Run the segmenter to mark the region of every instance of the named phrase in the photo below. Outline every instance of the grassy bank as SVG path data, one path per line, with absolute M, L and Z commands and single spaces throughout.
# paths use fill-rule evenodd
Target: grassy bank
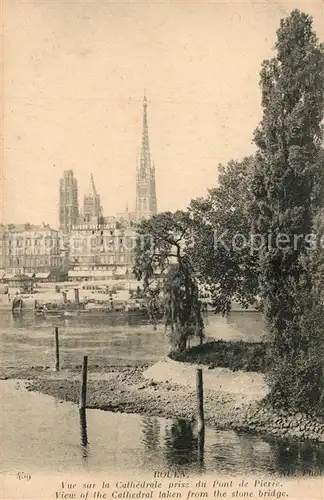
M 172 360 L 190 363 L 207 365 L 211 369 L 217 367 L 227 368 L 233 371 L 241 370 L 265 373 L 267 366 L 267 345 L 262 342 L 255 343 L 240 341 L 228 341 L 218 340 L 209 342 L 196 346 L 190 348 L 184 352 L 180 353 L 176 352 L 172 352 L 168 355 Z

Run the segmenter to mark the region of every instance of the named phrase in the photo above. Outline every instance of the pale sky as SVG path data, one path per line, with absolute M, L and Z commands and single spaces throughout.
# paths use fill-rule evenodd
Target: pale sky
M 151 153 L 156 165 L 158 211 L 186 208 L 191 198 L 205 195 L 207 189 L 217 185 L 217 164 L 253 153 L 252 133 L 261 117 L 259 75 L 262 60 L 271 57 L 279 21 L 295 7 L 312 14 L 318 37 L 324 41 L 323 1 L 293 2 L 283 1 L 147 2 L 68 1 L 50 0 L 40 1 L 4 0 L 3 11 L 4 34 L 3 39 L 3 134 L 4 142 L 2 219 L 5 223 L 12 222 L 50 223 L 54 227 L 58 227 L 58 207 L 59 179 L 65 169 L 73 169 L 79 184 L 79 203 L 83 202 L 83 193 L 89 189 L 89 174 L 93 172 L 106 216 L 124 210 L 127 201 L 130 209 L 134 209 L 136 160 L 140 151 L 142 127 L 142 100 L 145 89 L 149 101 L 148 116 Z

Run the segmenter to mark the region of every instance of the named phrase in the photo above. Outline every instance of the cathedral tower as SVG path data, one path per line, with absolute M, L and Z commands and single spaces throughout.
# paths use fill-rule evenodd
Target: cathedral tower
M 64 171 L 63 176 L 60 180 L 59 189 L 59 217 L 60 229 L 65 233 L 69 233 L 73 227 L 77 222 L 79 214 L 78 197 L 78 186 L 76 178 L 74 176 L 73 170 Z
M 83 212 L 83 216 L 86 221 L 91 221 L 91 219 L 95 218 L 99 219 L 102 215 L 102 209 L 100 201 L 100 197 L 97 191 L 95 186 L 93 174 L 91 172 L 91 187 L 88 193 L 84 195 Z
M 143 109 L 143 125 L 142 136 L 141 155 L 137 166 L 136 189 L 136 217 L 139 219 L 153 215 L 157 213 L 156 187 L 155 178 L 155 169 L 154 164 L 151 159 L 149 144 L 147 113 L 147 101 L 146 96 L 144 96 Z

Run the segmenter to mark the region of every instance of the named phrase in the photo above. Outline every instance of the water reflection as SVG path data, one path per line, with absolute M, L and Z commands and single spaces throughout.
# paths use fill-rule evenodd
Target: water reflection
M 324 473 L 324 445 L 307 442 L 300 442 L 295 440 L 277 439 L 227 431 L 219 431 L 208 429 L 202 433 L 198 433 L 194 425 L 190 422 L 178 419 L 165 426 L 165 456 L 169 467 L 185 466 L 200 472 L 215 470 L 230 475 L 234 471 L 242 473 L 256 473 L 262 470 L 270 474 L 277 473 L 281 475 L 320 475 Z
M 170 468 L 178 466 L 181 466 L 193 464 L 197 462 L 198 454 L 198 438 L 194 435 L 192 423 L 182 419 L 175 419 L 171 425 L 167 423 L 165 430 L 165 457 Z
M 272 457 L 273 457 L 275 469 L 284 475 L 319 475 L 324 472 L 324 447 L 319 444 L 315 444 L 308 441 L 302 442 L 287 439 L 279 440 L 269 439 L 268 440 L 270 447 Z
M 82 457 L 85 463 L 87 463 L 89 450 L 88 449 L 88 441 L 87 426 L 86 413 L 86 409 L 81 409 L 79 410 L 80 422 L 81 446 L 82 452 Z
M 148 453 L 156 452 L 158 450 L 160 443 L 160 429 L 161 431 L 160 423 L 157 417 L 142 417 L 142 429 L 143 441 L 145 448 Z
M 201 472 L 204 471 L 205 467 L 204 461 L 205 441 L 205 427 L 198 432 L 198 458 L 199 468 Z
M 218 430 L 205 427 L 204 447 L 198 435 L 196 425 L 183 419 L 167 420 L 162 418 L 113 413 L 88 409 L 84 413 L 79 413 L 77 406 L 70 403 L 57 403 L 53 397 L 28 392 L 21 383 L 16 387 L 16 381 L 1 381 L 0 386 L 2 404 L 10 418 L 3 419 L 1 444 L 3 459 L 1 465 L 3 472 L 11 472 L 19 469 L 33 472 L 46 471 L 61 471 L 82 470 L 85 466 L 88 471 L 105 471 L 112 474 L 119 470 L 141 473 L 156 470 L 181 468 L 194 473 L 203 471 L 221 474 L 226 473 L 232 475 L 252 474 L 281 475 L 324 475 L 324 447 L 306 442 L 302 443 L 286 439 L 273 439 L 231 431 Z

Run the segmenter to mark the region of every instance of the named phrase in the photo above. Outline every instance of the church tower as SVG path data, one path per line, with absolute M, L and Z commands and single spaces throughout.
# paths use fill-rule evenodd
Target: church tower
M 96 189 L 93 175 L 91 172 L 91 186 L 88 193 L 84 196 L 83 213 L 84 220 L 89 222 L 94 218 L 99 219 L 102 215 L 102 209 L 100 201 L 100 197 Z
M 65 233 L 69 233 L 74 225 L 76 224 L 79 216 L 78 193 L 78 184 L 76 179 L 74 176 L 73 170 L 67 170 L 63 172 L 63 176 L 60 180 L 59 187 L 59 219 L 60 229 Z
M 142 136 L 141 155 L 137 166 L 136 187 L 136 215 L 137 219 L 148 217 L 157 213 L 156 187 L 155 178 L 155 169 L 154 164 L 151 160 L 148 131 L 147 110 L 147 101 L 146 96 L 144 96 L 143 109 L 143 125 Z

